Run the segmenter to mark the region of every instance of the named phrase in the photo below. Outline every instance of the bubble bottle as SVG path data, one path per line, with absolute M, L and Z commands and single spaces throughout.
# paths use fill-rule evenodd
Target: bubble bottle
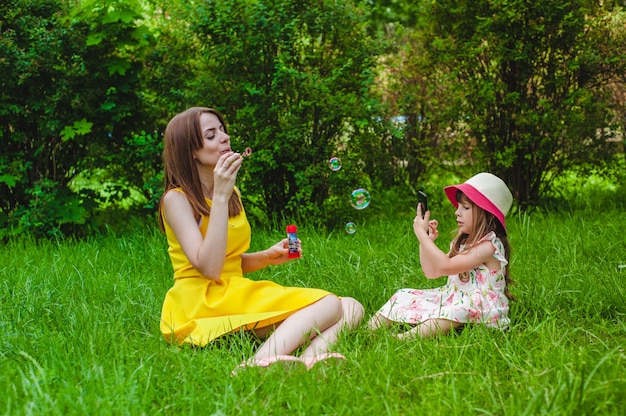
M 297 234 L 297 229 L 296 225 L 287 225 L 286 229 L 288 240 L 289 254 L 288 252 L 289 258 L 300 258 L 302 254 L 298 251 L 299 245 Z

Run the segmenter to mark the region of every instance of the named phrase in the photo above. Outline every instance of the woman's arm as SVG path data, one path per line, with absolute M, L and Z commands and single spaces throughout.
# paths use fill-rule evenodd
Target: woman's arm
M 228 203 L 213 200 L 206 236 L 203 238 L 195 218 L 191 205 L 184 194 L 176 191 L 169 191 L 163 199 L 163 207 L 166 220 L 172 229 L 185 254 L 191 263 L 202 275 L 213 280 L 219 280 L 225 260 L 227 237 L 228 211 Z
M 244 274 L 256 271 L 273 264 L 281 264 L 290 260 L 288 254 L 288 239 L 286 238 L 267 249 L 262 251 L 251 253 L 244 253 L 241 255 L 242 261 L 242 269 Z
M 213 191 L 210 215 L 206 233 L 203 238 L 196 222 L 192 207 L 185 195 L 176 191 L 171 191 L 166 194 L 164 200 L 164 212 L 167 221 L 174 232 L 185 254 L 191 263 L 202 275 L 213 280 L 219 281 L 225 263 L 229 214 L 228 203 L 234 189 L 237 174 L 241 166 L 241 158 L 237 153 L 229 152 L 221 156 L 213 170 Z

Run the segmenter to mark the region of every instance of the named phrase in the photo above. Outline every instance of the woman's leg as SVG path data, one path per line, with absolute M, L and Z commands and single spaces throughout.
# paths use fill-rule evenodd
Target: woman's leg
M 256 358 L 272 357 L 278 355 L 290 354 L 307 341 L 322 333 L 340 321 L 342 317 L 342 303 L 339 298 L 333 295 L 329 295 L 316 302 L 296 312 L 284 320 L 261 346 L 255 355 Z
M 341 318 L 333 325 L 323 331 L 317 337 L 316 336 L 302 353 L 303 358 L 315 356 L 329 351 L 332 345 L 336 343 L 341 332 L 345 330 L 353 330 L 358 326 L 364 314 L 364 308 L 361 303 L 355 299 L 347 297 L 342 297 L 341 300 L 342 311 Z

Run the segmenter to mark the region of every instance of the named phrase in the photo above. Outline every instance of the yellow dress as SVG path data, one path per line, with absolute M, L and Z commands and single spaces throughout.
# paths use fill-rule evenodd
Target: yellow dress
M 203 346 L 221 335 L 241 329 L 247 330 L 269 326 L 285 319 L 296 311 L 316 302 L 331 293 L 320 289 L 291 287 L 284 287 L 270 281 L 256 281 L 243 277 L 241 255 L 249 249 L 251 237 L 251 229 L 244 211 L 237 216 L 228 219 L 228 236 L 226 258 L 219 283 L 202 276 L 189 262 L 169 225 L 164 220 L 168 246 L 168 250 L 174 271 L 174 286 L 167 291 L 162 308 L 160 330 L 168 342 L 181 344 L 188 343 L 199 346 Z M 206 234 L 209 216 L 202 216 L 199 227 L 202 235 Z M 206 199 L 210 207 L 212 201 Z

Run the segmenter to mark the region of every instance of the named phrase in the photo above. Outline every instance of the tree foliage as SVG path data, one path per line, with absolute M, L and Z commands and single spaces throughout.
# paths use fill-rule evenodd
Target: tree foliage
M 122 215 L 110 215 L 107 210 L 133 208 L 135 213 L 153 215 L 161 193 L 161 135 L 167 121 L 176 113 L 194 105 L 212 106 L 226 114 L 235 150 L 254 149 L 239 175 L 250 217 L 298 216 L 309 221 L 344 218 L 350 192 L 357 187 L 381 189 L 419 184 L 442 168 L 463 175 L 483 169 L 492 171 L 508 181 L 522 206 L 536 202 L 563 170 L 607 167 L 617 152 L 624 153 L 626 46 L 626 15 L 620 2 L 499 0 L 490 1 L 328 0 L 190 0 L 9 0 L 0 4 L 0 169 L 0 233 L 29 231 L 39 235 L 76 231 L 81 224 L 102 224 Z M 332 155 L 343 159 L 342 170 L 333 173 L 326 164 Z
M 608 161 L 611 147 L 607 140 L 616 132 L 607 87 L 626 68 L 623 26 L 605 26 L 606 19 L 621 10 L 606 9 L 596 3 L 580 0 L 565 2 L 514 0 L 488 1 L 445 0 L 432 3 L 433 35 L 430 45 L 433 59 L 446 64 L 456 80 L 453 86 L 456 98 L 453 104 L 462 123 L 473 138 L 477 157 L 485 168 L 501 176 L 513 189 L 519 202 L 523 205 L 537 200 L 548 187 L 551 179 L 565 170 L 592 164 L 596 165 Z
M 129 169 L 138 167 L 127 148 L 155 118 L 143 94 L 141 77 L 148 52 L 155 41 L 152 29 L 146 25 L 143 6 L 138 1 L 96 0 L 73 3 L 60 0 L 12 0 L 0 6 L 0 55 L 2 94 L 0 105 L 0 133 L 4 146 L 0 162 L 0 227 L 8 226 L 16 232 L 31 231 L 37 234 L 48 234 L 63 231 L 63 224 L 83 224 L 93 215 L 98 206 L 107 200 L 129 196 L 129 186 L 143 186 L 147 179 L 138 170 L 134 176 Z M 72 187 L 72 182 L 79 176 L 83 178 L 105 171 L 110 179 L 97 190 Z M 160 163 L 152 157 L 151 165 Z M 37 198 L 45 192 L 46 198 Z
M 367 10 L 358 2 L 284 0 L 278 1 L 247 1 L 225 0 L 204 2 L 197 7 L 192 30 L 205 40 L 204 54 L 207 71 L 198 87 L 206 105 L 216 106 L 225 113 L 240 148 L 251 147 L 255 153 L 247 162 L 243 181 L 251 193 L 261 195 L 260 208 L 268 215 L 279 213 L 288 216 L 299 214 L 317 218 L 333 191 L 327 162 L 331 156 L 340 156 L 344 161 L 346 180 L 338 191 L 350 195 L 346 188 L 365 176 L 359 174 L 360 144 L 373 139 L 369 131 L 376 109 L 370 92 L 376 47 L 366 33 Z
M 11 0 L 1 5 L 0 52 L 2 95 L 0 102 L 0 133 L 4 146 L 0 162 L 2 173 L 0 177 L 0 225 L 13 225 L 17 230 L 34 228 L 29 218 L 39 218 L 34 229 L 53 233 L 61 223 L 84 223 L 97 199 L 95 195 L 77 194 L 67 186 L 78 173 L 111 166 L 122 148 L 125 138 L 148 120 L 141 102 L 139 77 L 142 67 L 143 52 L 152 40 L 148 28 L 138 23 L 138 3 L 112 0 L 87 2 L 72 8 L 64 2 L 56 0 Z M 44 201 L 35 197 L 43 188 L 50 194 Z M 70 210 L 54 209 L 54 204 L 75 208 Z M 125 192 L 120 185 L 118 192 Z

